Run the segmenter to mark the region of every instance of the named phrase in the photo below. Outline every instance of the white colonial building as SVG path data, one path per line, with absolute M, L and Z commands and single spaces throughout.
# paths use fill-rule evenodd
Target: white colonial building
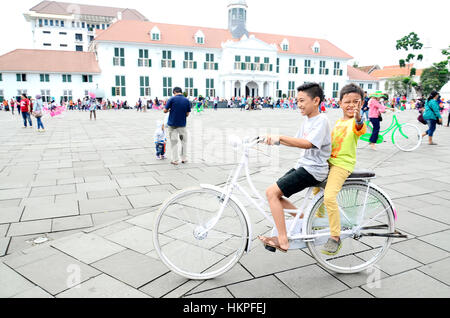
M 357 81 L 362 85 L 375 85 L 377 81 L 374 77 L 368 78 L 349 70 L 347 66 L 352 57 L 325 39 L 309 38 L 250 32 L 246 26 L 248 8 L 245 0 L 231 0 L 228 5 L 229 19 L 229 29 L 222 29 L 151 22 L 140 19 L 119 19 L 103 30 L 102 26 L 96 30 L 96 37 L 89 43 L 89 52 L 65 52 L 70 54 L 57 54 L 55 50 L 28 50 L 25 57 L 24 50 L 12 52 L 0 57 L 0 89 L 6 99 L 16 96 L 20 90 L 27 89 L 30 95 L 39 94 L 45 85 L 51 89 L 50 95 L 58 100 L 67 98 L 69 89 L 74 99 L 82 98 L 88 89 L 95 90 L 97 96 L 113 100 L 126 100 L 132 105 L 140 98 L 164 99 L 171 96 L 174 87 L 179 86 L 191 97 L 218 97 L 227 99 L 240 96 L 254 96 L 278 98 L 295 96 L 297 87 L 307 82 L 321 83 L 327 98 L 337 97 L 340 89 L 348 83 Z M 69 69 L 63 65 L 86 59 L 87 53 L 90 59 L 89 66 Z M 51 63 L 40 63 L 40 61 L 51 61 L 57 59 L 58 69 Z M 18 74 L 25 74 L 27 82 L 19 81 Z M 64 75 L 71 75 L 72 82 L 64 81 Z M 33 16 L 34 21 L 40 23 L 39 16 Z M 92 82 L 85 83 L 85 74 Z M 45 74 L 49 75 L 50 85 L 46 80 Z M 15 62 L 11 64 L 11 56 L 15 56 Z M 33 60 L 35 64 L 28 64 L 29 60 Z M 54 7 L 54 1 L 47 5 Z M 44 73 L 44 83 L 40 80 Z
M 96 31 L 105 30 L 113 23 L 121 19 L 147 21 L 145 17 L 136 10 L 99 6 L 86 5 L 52 1 L 43 1 L 24 14 L 26 21 L 30 23 L 33 36 L 33 44 L 35 49 L 88 51 L 89 44 L 95 37 Z

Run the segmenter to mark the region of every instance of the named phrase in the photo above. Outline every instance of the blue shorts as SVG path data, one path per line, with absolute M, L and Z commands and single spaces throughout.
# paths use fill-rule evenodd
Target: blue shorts
M 427 132 L 427 133 L 429 137 L 433 137 L 434 133 L 436 129 L 436 127 L 437 121 L 432 119 L 428 119 L 427 121 L 426 119 L 429 129 Z

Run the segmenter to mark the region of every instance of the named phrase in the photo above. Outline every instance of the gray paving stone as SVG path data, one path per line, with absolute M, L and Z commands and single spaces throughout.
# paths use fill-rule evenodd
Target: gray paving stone
M 256 277 L 259 277 L 296 268 L 316 263 L 315 260 L 302 251 L 294 251 L 286 254 L 280 253 L 271 253 L 265 250 L 261 243 L 260 246 L 256 248 L 246 255 L 240 260 L 240 264 Z
M 153 259 L 144 255 L 135 252 L 130 250 L 126 250 L 122 252 L 92 264 L 92 266 L 105 273 L 137 289 L 145 285 L 163 275 L 169 272 L 169 269 L 159 261 Z
M 81 283 L 81 288 L 73 288 L 58 295 L 57 294 L 57 298 L 148 298 L 150 297 L 119 281 L 108 276 L 104 274 L 102 274 L 82 284 Z
M 160 277 L 148 284 L 139 289 L 141 291 L 150 296 L 154 298 L 160 298 L 181 286 L 189 281 L 188 280 L 172 272 L 170 272 Z M 199 285 L 202 282 L 198 282 Z
M 153 185 L 157 185 L 160 183 L 152 177 L 143 177 L 141 178 L 124 178 L 116 179 L 117 183 L 119 184 L 121 188 L 131 188 L 147 186 Z
M 448 229 L 448 225 L 435 221 L 425 217 L 423 217 L 413 213 L 402 211 L 399 213 L 399 217 L 396 226 L 399 230 L 403 230 L 407 232 L 417 236 L 421 236 L 441 231 Z
M 132 207 L 129 201 L 124 197 L 118 197 L 114 198 L 99 199 L 82 201 L 79 202 L 80 210 L 80 214 L 92 214 L 105 212 L 116 211 L 122 210 L 131 209 Z
M 113 234 L 106 236 L 105 238 L 120 245 L 133 250 L 140 253 L 144 254 L 148 253 L 154 249 L 153 240 L 153 235 L 151 231 L 135 226 Z
M 140 227 L 153 231 L 155 218 L 156 218 L 157 212 L 149 212 L 151 213 L 146 213 L 130 219 L 127 222 Z
M 450 252 L 450 230 L 446 230 L 448 231 L 444 231 L 420 237 L 420 240 L 424 241 L 430 244 L 440 248 L 447 251 L 448 252 Z
M 361 286 L 364 290 L 378 298 L 446 298 L 450 297 L 450 287 L 416 270 L 412 270 L 407 272 L 400 274 L 381 280 L 379 288 L 371 288 L 367 285 Z
M 126 229 L 132 228 L 134 226 L 126 222 L 120 222 L 119 220 L 119 222 L 104 226 L 100 226 L 97 230 L 91 232 L 90 230 L 85 232 L 90 233 L 92 233 L 99 236 L 104 237 L 111 235 L 115 233 L 120 232 Z
M 0 214 L 0 224 L 6 224 L 15 222 L 19 222 L 20 219 L 22 215 L 23 209 L 23 207 L 5 207 L 7 208 L 2 208 L 2 210 Z
M 4 208 L 13 207 L 18 207 L 20 203 L 21 199 L 13 199 L 11 200 L 1 200 L 0 203 L 0 208 Z
M 133 187 L 131 188 L 126 188 L 124 189 L 120 188 L 117 190 L 121 196 L 126 196 L 135 195 L 146 194 L 150 192 L 145 188 L 147 187 Z
M 258 298 L 268 299 L 271 298 L 298 298 L 298 295 L 297 295 L 276 278 L 273 276 L 267 276 L 265 277 L 259 278 L 229 286 L 227 288 L 235 298 L 245 298 L 247 299 Z M 274 291 L 278 291 L 275 294 Z
M 76 192 L 75 185 L 59 185 L 57 186 L 38 187 L 32 188 L 30 195 L 30 197 L 36 197 L 52 195 L 67 194 L 75 193 Z
M 10 238 L 8 237 L 1 237 L 0 240 L 0 257 L 6 255 L 8 247 L 10 242 Z
M 0 225 L 0 238 L 6 236 L 7 230 L 8 232 L 9 224 L 2 224 L 4 225 Z
M 51 228 L 53 232 L 68 231 L 68 230 L 81 229 L 88 228 L 93 226 L 92 217 L 89 215 L 85 215 L 83 216 L 67 217 L 63 218 L 53 219 L 52 222 L 52 226 Z
M 77 193 L 78 192 L 95 192 L 109 190 L 114 190 L 120 187 L 118 185 L 115 181 L 109 180 L 107 181 L 96 182 L 86 183 L 82 183 L 76 184 Z
M 59 253 L 59 251 L 53 248 L 47 246 L 45 247 L 36 247 L 27 249 L 11 255 L 12 256 L 3 262 L 14 269 L 30 264 L 49 257 Z
M 134 208 L 153 207 L 160 205 L 172 194 L 168 192 L 154 192 L 150 193 L 137 195 L 134 195 L 128 196 L 128 198 Z
M 120 252 L 126 249 L 99 236 L 92 234 L 84 234 L 80 233 L 79 235 L 68 240 L 58 241 L 52 243 L 51 245 L 61 251 L 87 264 L 90 264 Z
M 313 298 L 324 297 L 339 292 L 347 290 L 349 288 L 317 265 L 312 265 L 305 267 L 276 274 L 275 276 L 277 277 L 293 291 L 302 298 Z M 326 288 L 321 287 L 326 285 Z
M 74 216 L 79 215 L 78 205 L 76 201 L 68 201 L 66 202 L 62 202 L 50 204 L 40 205 L 31 205 L 25 207 L 21 221 L 27 221 L 45 219 L 49 219 L 61 217 Z
M 16 298 L 35 299 L 54 298 L 54 297 L 39 287 L 37 286 L 36 286 L 32 288 L 16 295 L 12 298 Z
M 78 284 L 90 278 L 100 274 L 98 271 L 62 253 L 59 253 L 52 256 L 24 266 L 17 268 L 16 271 L 52 295 L 55 295 L 70 288 L 74 284 Z M 52 271 L 48 271 L 50 267 Z
M 3 263 L 0 262 L 0 286 L 3 288 L 0 288 L 0 298 L 7 298 L 12 297 L 21 293 L 34 287 L 34 284 L 33 284 L 15 271 L 10 268 Z
M 92 191 L 87 193 L 88 197 L 88 199 L 96 199 L 109 198 L 118 197 L 119 195 L 117 191 L 118 190 L 102 190 L 100 191 Z
M 23 222 L 11 224 L 8 232 L 8 236 L 19 236 L 30 235 L 34 234 L 47 233 L 51 231 L 51 220 L 39 220 L 37 221 Z
M 375 265 L 381 270 L 389 275 L 395 275 L 399 273 L 407 271 L 421 266 L 422 264 L 417 261 L 394 250 L 390 249 L 387 253 L 384 258 Z M 361 253 L 357 256 L 367 260 L 367 253 Z
M 325 297 L 328 298 L 339 298 L 344 299 L 363 298 L 375 298 L 368 293 L 360 288 L 354 288 L 332 295 Z
M 115 211 L 113 212 L 109 212 L 99 213 L 93 214 L 91 215 L 95 226 L 100 226 L 106 224 L 123 219 L 129 217 L 127 211 Z
M 447 258 L 440 261 L 430 264 L 426 265 L 422 267 L 418 268 L 418 270 L 450 286 L 450 270 L 449 272 L 450 264 L 450 258 Z
M 406 255 L 411 258 L 424 264 L 432 263 L 450 256 L 450 253 L 419 240 L 415 239 L 405 241 L 392 245 L 393 249 Z
M 30 188 L 19 188 L 21 189 L 16 189 L 0 190 L 0 200 L 23 199 L 21 198 L 27 197 L 30 192 Z
M 412 208 L 410 211 L 414 213 L 431 219 L 442 223 L 446 223 L 450 228 L 450 213 L 448 213 L 450 209 L 450 208 L 445 206 L 439 205 L 430 205 L 430 206 L 419 208 Z
M 225 288 L 220 288 L 201 293 L 196 294 L 191 296 L 187 296 L 186 298 L 195 298 L 199 299 L 203 298 L 212 299 L 219 299 L 234 298 L 229 291 Z

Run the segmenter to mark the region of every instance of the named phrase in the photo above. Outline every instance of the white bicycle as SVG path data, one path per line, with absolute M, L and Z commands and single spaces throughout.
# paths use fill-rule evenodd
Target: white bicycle
M 236 190 L 242 193 L 246 198 L 274 227 L 272 235 L 277 235 L 273 219 L 270 215 L 268 203 L 258 192 L 252 182 L 249 171 L 249 151 L 261 141 L 259 137 L 252 140 L 247 139 L 239 145 L 243 150 L 242 158 L 236 169 L 231 172 L 228 180 L 223 188 L 210 185 L 202 185 L 198 188 L 187 189 L 175 194 L 164 203 L 157 214 L 154 227 L 154 245 L 160 258 L 169 269 L 186 278 L 196 280 L 206 280 L 215 278 L 232 269 L 245 253 L 250 252 L 252 240 L 252 223 L 244 206 L 233 194 Z M 312 256 L 325 268 L 338 273 L 357 273 L 365 270 L 380 261 L 389 249 L 393 239 L 407 237 L 395 230 L 396 211 L 393 203 L 384 192 L 370 181 L 375 178 L 375 174 L 370 172 L 355 172 L 349 177 L 337 199 L 341 215 L 341 239 L 344 245 L 337 256 L 327 256 L 319 252 L 330 236 L 328 216 L 323 205 L 325 183 L 320 186 L 321 191 L 312 197 L 313 189 L 308 189 L 300 210 L 285 210 L 290 250 L 309 248 Z M 246 178 L 251 189 L 257 199 L 252 198 L 238 182 L 242 170 L 245 170 Z M 237 149 L 237 142 L 232 142 Z

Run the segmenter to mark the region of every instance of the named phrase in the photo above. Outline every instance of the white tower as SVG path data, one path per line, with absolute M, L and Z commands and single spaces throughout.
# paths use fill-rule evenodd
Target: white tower
M 228 6 L 229 17 L 228 20 L 228 29 L 232 34 L 233 38 L 240 38 L 244 35 L 248 36 L 248 32 L 246 27 L 247 13 L 248 6 L 245 0 L 230 0 Z

